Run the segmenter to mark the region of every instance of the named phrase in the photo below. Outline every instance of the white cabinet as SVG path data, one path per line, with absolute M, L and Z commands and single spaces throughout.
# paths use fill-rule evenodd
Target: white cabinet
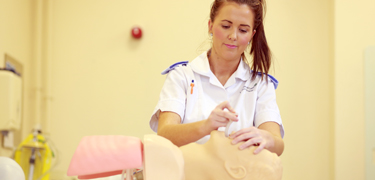
M 0 70 L 0 131 L 11 130 L 19 130 L 21 123 L 22 101 L 22 81 L 21 77 L 10 71 L 4 70 Z

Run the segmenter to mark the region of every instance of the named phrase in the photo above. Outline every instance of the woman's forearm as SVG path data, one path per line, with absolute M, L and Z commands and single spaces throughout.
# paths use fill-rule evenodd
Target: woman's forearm
M 238 121 L 237 113 L 235 111 L 230 105 L 228 101 L 224 101 L 217 106 L 215 108 L 211 113 L 207 119 L 199 121 L 192 123 L 181 124 L 181 116 L 176 113 L 172 112 L 160 112 L 159 116 L 158 135 L 162 136 L 168 139 L 173 143 L 178 146 L 182 146 L 198 140 L 211 133 L 211 131 L 218 129 L 220 127 L 225 127 L 229 121 Z
M 283 153 L 284 147 L 284 143 L 282 138 L 278 136 L 274 135 L 272 135 L 273 141 L 274 141 L 273 146 L 265 147 L 266 149 L 277 154 L 279 156 Z
M 270 143 L 271 142 L 272 142 L 265 146 L 266 149 L 277 154 L 279 156 L 283 153 L 284 147 L 284 142 L 281 136 L 280 129 L 280 125 L 274 122 L 268 122 L 261 124 L 258 129 L 262 129 L 268 132 L 269 132 Z
M 179 147 L 196 141 L 200 139 L 209 134 L 204 128 L 203 123 L 204 125 L 204 121 L 199 121 L 197 122 L 185 124 L 168 124 L 163 126 L 162 128 L 158 129 L 158 135 L 162 136 L 168 139 L 174 144 Z
M 159 124 L 157 134 L 164 137 L 168 139 L 174 144 L 177 146 L 182 146 L 196 141 L 202 138 L 207 135 L 209 135 L 211 131 L 209 130 L 205 124 L 207 122 L 204 120 L 192 123 L 182 124 L 179 122 L 181 121 L 179 116 L 175 113 L 171 112 L 162 112 L 159 116 Z

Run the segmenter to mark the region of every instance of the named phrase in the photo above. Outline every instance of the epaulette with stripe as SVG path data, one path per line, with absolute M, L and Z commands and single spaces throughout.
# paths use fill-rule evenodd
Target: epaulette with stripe
M 268 79 L 269 77 L 271 81 L 274 85 L 274 88 L 277 89 L 279 83 L 278 80 L 274 77 L 268 74 Z M 259 72 L 257 74 L 261 76 L 262 76 L 263 73 Z
M 190 62 L 188 61 L 183 61 L 175 63 L 166 69 L 160 74 L 164 75 L 167 74 L 172 70 L 173 70 L 177 67 L 183 65 L 181 66 L 185 66 Z

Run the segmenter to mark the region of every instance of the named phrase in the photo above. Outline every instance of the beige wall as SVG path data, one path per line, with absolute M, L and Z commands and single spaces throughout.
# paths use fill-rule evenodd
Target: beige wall
M 35 123 L 40 122 L 45 132 L 49 134 L 60 152 L 61 162 L 55 171 L 65 172 L 76 147 L 83 136 L 90 135 L 124 135 L 142 138 L 144 134 L 153 133 L 148 126 L 148 120 L 158 99 L 158 95 L 165 77 L 160 75 L 161 71 L 176 61 L 191 60 L 207 47 L 207 22 L 211 0 L 172 1 L 168 0 L 155 1 L 91 0 L 49 0 L 30 1 L 0 1 L 0 21 L 10 25 L 10 29 L 0 28 L 0 53 L 8 52 L 25 64 L 28 77 L 25 94 L 24 129 L 21 136 L 25 137 Z M 373 33 L 375 26 L 369 22 L 375 17 L 369 7 L 374 7 L 374 2 L 366 0 L 354 4 L 344 1 L 294 1 L 290 0 L 280 1 L 269 0 L 266 21 L 267 37 L 275 59 L 273 75 L 281 82 L 277 91 L 278 101 L 286 132 L 285 139 L 286 147 L 282 157 L 284 165 L 284 179 L 325 180 L 364 179 L 363 69 L 362 56 L 364 47 L 375 42 Z M 133 40 L 130 36 L 130 28 L 135 25 L 140 25 L 144 31 L 142 40 Z M 4 17 L 15 18 L 10 20 Z
M 0 0 L 0 20 L 1 24 L 0 33 L 0 67 L 4 68 L 4 58 L 6 53 L 21 63 L 24 70 L 22 77 L 24 87 L 23 98 L 24 96 L 23 117 L 23 122 L 22 127 L 28 126 L 32 115 L 32 109 L 30 105 L 33 101 L 32 92 L 33 91 L 32 84 L 32 66 L 31 62 L 32 58 L 32 23 L 33 13 L 32 9 L 33 5 L 31 1 L 17 0 Z M 24 127 L 20 130 L 15 132 L 15 145 L 18 145 L 23 137 L 23 132 L 27 131 Z M 0 145 L 0 156 L 11 156 L 13 151 L 12 149 L 4 148 Z M 2 146 L 2 135 L 0 135 L 0 142 Z
M 335 2 L 335 56 L 334 60 L 335 66 L 335 130 L 335 175 L 336 179 L 344 180 L 361 179 L 365 179 L 364 174 L 364 150 L 364 95 L 364 52 L 366 47 L 370 45 L 375 45 L 375 24 L 373 23 L 375 18 L 375 1 L 371 0 L 361 0 L 354 3 L 349 1 L 337 0 Z
M 274 54 L 275 61 L 275 76 L 280 80 L 280 85 L 277 91 L 278 101 L 286 132 L 284 140 L 285 142 L 285 151 L 282 157 L 284 168 L 284 179 L 288 180 L 301 179 L 307 180 L 322 179 L 328 180 L 333 178 L 333 145 L 333 111 L 333 64 L 332 60 L 333 54 L 333 25 L 333 5 L 332 1 L 288 1 L 268 1 L 267 27 L 268 33 L 268 39 Z

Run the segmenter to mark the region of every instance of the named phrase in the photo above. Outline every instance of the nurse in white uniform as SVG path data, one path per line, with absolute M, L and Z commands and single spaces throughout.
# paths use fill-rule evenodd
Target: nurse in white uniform
M 212 37 L 212 48 L 202 54 L 189 63 L 185 62 L 176 63 L 162 73 L 167 75 L 159 100 L 150 121 L 151 128 L 160 135 L 170 140 L 177 146 L 182 146 L 192 142 L 205 143 L 209 138 L 211 131 L 215 130 L 224 131 L 229 122 L 229 130 L 233 145 L 243 141 L 244 143 L 238 148 L 243 149 L 252 146 L 259 146 L 253 153 L 258 153 L 264 148 L 281 156 L 284 146 L 283 138 L 284 130 L 276 100 L 275 90 L 278 84 L 277 80 L 268 74 L 271 62 L 270 53 L 264 33 L 263 20 L 264 0 L 255 0 L 247 4 L 232 0 L 215 0 L 212 6 L 208 24 L 209 32 Z M 248 46 L 253 59 L 250 67 L 243 53 Z

